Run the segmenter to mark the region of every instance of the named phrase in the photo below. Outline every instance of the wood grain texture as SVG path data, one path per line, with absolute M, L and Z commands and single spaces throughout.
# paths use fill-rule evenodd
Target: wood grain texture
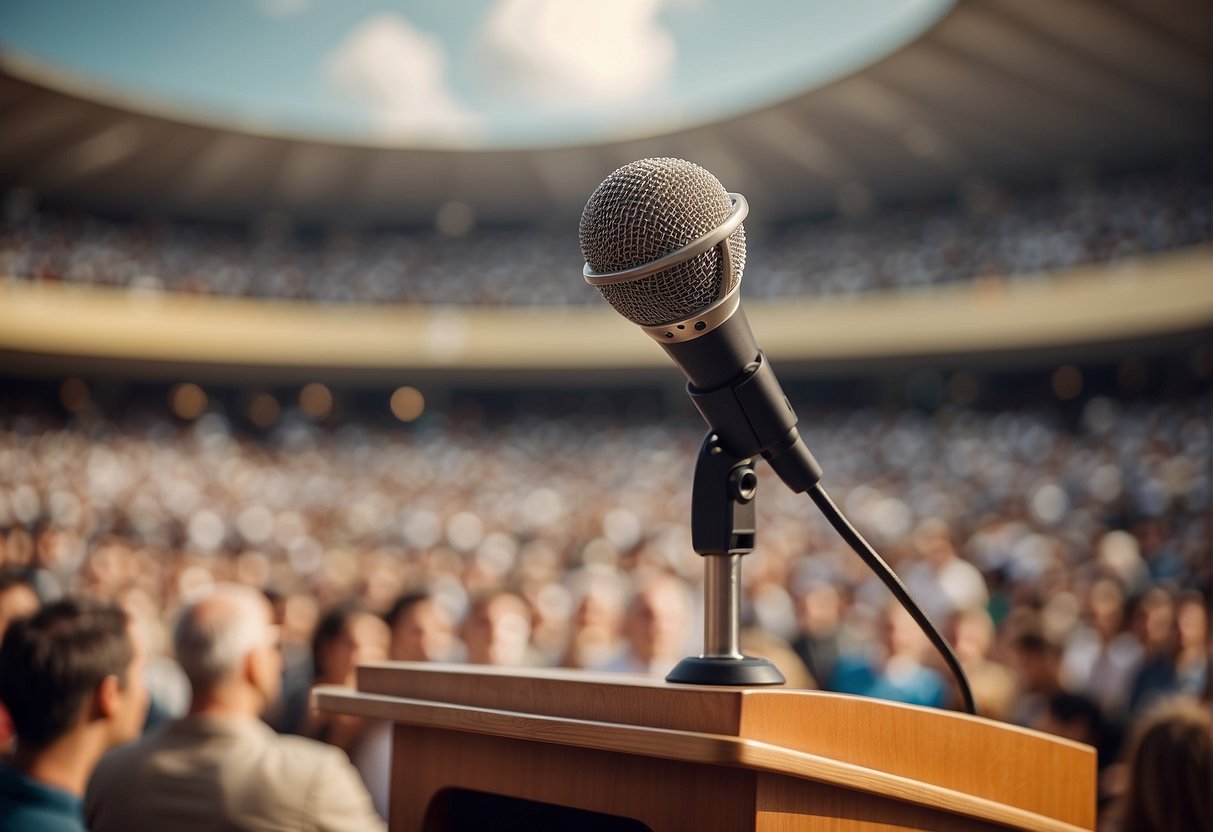
M 952 712 L 819 692 L 806 696 L 794 691 L 753 690 L 743 693 L 741 736 L 900 776 L 907 777 L 1038 813 L 1084 828 L 1095 828 L 1096 760 L 1093 748 L 1040 733 Z M 1050 772 L 1064 772 L 1066 776 L 1049 776 Z
M 483 735 L 401 725 L 396 728 L 393 759 L 393 788 L 390 815 L 390 832 L 441 829 L 441 803 L 437 807 L 431 825 L 425 823 L 430 805 L 452 786 L 632 818 L 647 824 L 652 830 L 753 830 L 755 772 L 570 747 L 554 746 Z
M 926 832 L 1004 832 L 1008 827 L 946 812 L 837 788 L 824 784 L 775 775 L 760 775 L 758 786 L 755 829 L 761 832 L 888 832 L 892 830 L 922 830 Z
M 317 705 L 327 710 L 394 720 L 397 724 L 462 734 L 471 733 L 532 744 L 539 743 L 663 760 L 672 763 L 713 766 L 791 776 L 843 788 L 853 795 L 869 795 L 1003 825 L 1008 828 L 1057 832 L 1075 832 L 1087 828 L 985 798 L 964 793 L 919 780 L 750 739 L 733 736 L 548 716 L 363 693 L 330 687 L 316 691 Z
M 1040 733 L 955 712 L 814 691 L 673 685 L 652 678 L 551 669 L 521 672 L 476 666 L 384 663 L 359 667 L 358 689 L 373 693 L 548 716 L 734 736 L 802 752 L 979 797 L 1085 828 L 1093 828 L 1095 820 L 1096 758 L 1093 748 Z
M 740 724 L 742 700 L 739 688 L 709 688 L 669 684 L 649 677 L 552 669 L 524 671 L 483 666 L 404 663 L 378 663 L 358 666 L 357 688 L 367 693 L 534 714 L 712 733 L 737 734 Z

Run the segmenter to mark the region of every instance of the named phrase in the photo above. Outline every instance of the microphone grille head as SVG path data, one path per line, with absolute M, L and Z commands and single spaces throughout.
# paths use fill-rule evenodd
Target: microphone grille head
M 712 174 L 696 164 L 673 158 L 646 158 L 616 169 L 591 195 L 581 217 L 579 233 L 582 254 L 593 271 L 607 274 L 643 265 L 679 249 L 722 225 L 733 209 L 728 192 Z M 733 267 L 730 274 L 723 274 L 724 264 L 719 245 L 670 268 L 644 278 L 598 287 L 604 297 L 621 314 L 641 326 L 655 326 L 682 320 L 696 314 L 733 289 L 741 279 L 745 261 L 745 229 L 741 225 L 728 237 Z

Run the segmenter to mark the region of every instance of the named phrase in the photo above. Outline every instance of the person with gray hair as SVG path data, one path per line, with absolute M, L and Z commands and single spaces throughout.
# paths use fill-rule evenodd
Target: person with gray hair
M 176 656 L 190 682 L 193 696 L 188 715 L 103 758 L 90 783 L 84 804 L 89 830 L 104 832 L 174 829 L 180 832 L 211 830 L 314 830 L 318 832 L 362 832 L 385 829 L 355 768 L 340 750 L 306 738 L 278 735 L 259 718 L 280 695 L 282 662 L 269 603 L 262 594 L 246 586 L 222 584 L 182 609 L 173 633 Z

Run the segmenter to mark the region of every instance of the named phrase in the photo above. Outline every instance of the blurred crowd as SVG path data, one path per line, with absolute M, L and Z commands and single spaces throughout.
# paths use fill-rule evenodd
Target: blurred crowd
M 12 210 L 0 223 L 0 278 L 126 287 L 149 292 L 165 291 L 333 302 L 510 305 L 578 305 L 599 303 L 598 294 L 583 283 L 576 228 L 476 229 L 455 238 L 435 230 L 395 231 L 334 230 L 321 233 L 292 228 L 284 217 L 268 217 L 251 228 L 165 222 L 112 220 L 100 217 Z M 1034 190 L 1000 191 L 990 184 L 972 186 L 960 200 L 889 208 L 866 217 L 838 216 L 781 228 L 751 229 L 746 295 L 755 298 L 846 295 L 882 290 L 911 290 L 933 284 L 1044 273 L 1191 245 L 1213 239 L 1209 176 L 1200 164 L 1169 171 L 1070 181 Z
M 190 424 L 152 415 L 72 420 L 9 413 L 0 420 L 0 623 L 64 594 L 116 600 L 137 620 L 153 648 L 146 672 L 155 713 L 178 716 L 188 705 L 189 689 L 168 648 L 170 623 L 182 602 L 219 581 L 255 586 L 274 602 L 285 661 L 283 697 L 268 719 L 282 731 L 307 733 L 347 749 L 379 800 L 385 793 L 386 735 L 372 725 L 308 712 L 307 691 L 313 683 L 350 683 L 357 662 L 387 658 L 586 668 L 664 674 L 682 657 L 699 651 L 702 565 L 689 540 L 690 480 L 700 431 L 693 422 L 599 418 L 448 419 L 438 414 L 394 430 L 358 421 L 324 427 L 293 411 L 263 436 L 244 436 L 217 407 Z M 825 468 L 827 489 L 897 571 L 954 644 L 983 714 L 1086 741 L 1099 748 L 1107 796 L 1124 787 L 1116 764 L 1124 731 L 1155 704 L 1179 693 L 1208 699 L 1209 445 L 1208 397 L 1154 403 L 1094 397 L 1076 415 L 1048 406 L 994 413 L 946 405 L 934 412 L 799 408 L 805 435 Z M 790 493 L 762 467 L 757 550 L 743 560 L 743 648 L 774 660 L 791 684 L 957 708 L 956 690 L 923 636 L 804 498 Z

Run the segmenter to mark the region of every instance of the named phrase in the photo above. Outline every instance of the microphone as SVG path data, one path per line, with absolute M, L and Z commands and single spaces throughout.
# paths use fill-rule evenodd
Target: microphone
M 737 458 L 761 455 L 794 493 L 809 491 L 820 479 L 823 472 L 797 432 L 797 419 L 768 361 L 758 347 L 739 299 L 746 252 L 743 222 L 749 207 L 743 195 L 727 192 L 715 176 L 696 164 L 674 158 L 650 158 L 627 164 L 608 176 L 589 197 L 580 220 L 579 239 L 585 262 L 583 276 L 620 313 L 657 341 L 687 377 L 689 396 L 726 451 Z
M 737 649 L 739 610 L 739 555 L 753 549 L 753 473 L 749 458 L 760 454 L 793 492 L 806 492 L 830 523 L 908 611 L 940 653 L 955 678 L 967 711 L 976 714 L 971 688 L 956 655 L 892 569 L 840 512 L 819 482 L 823 472 L 796 431 L 797 418 L 756 341 L 740 304 L 740 285 L 745 262 L 744 219 L 749 209 L 743 195 L 728 192 L 712 174 L 691 162 L 669 158 L 649 158 L 623 166 L 604 180 L 588 199 L 578 227 L 586 282 L 596 287 L 612 306 L 657 341 L 687 376 L 689 396 L 712 430 L 699 456 L 734 466 L 723 501 L 700 513 L 704 541 L 722 541 L 700 548 L 696 514 L 700 473 L 698 463 L 692 510 L 692 541 L 699 554 L 722 555 L 705 558 L 705 653 L 682 661 L 666 680 L 702 684 L 776 684 L 784 679 L 768 662 L 742 656 Z M 722 473 L 704 465 L 705 483 Z M 720 499 L 721 494 L 704 489 L 706 497 Z M 732 458 L 721 460 L 722 449 Z

